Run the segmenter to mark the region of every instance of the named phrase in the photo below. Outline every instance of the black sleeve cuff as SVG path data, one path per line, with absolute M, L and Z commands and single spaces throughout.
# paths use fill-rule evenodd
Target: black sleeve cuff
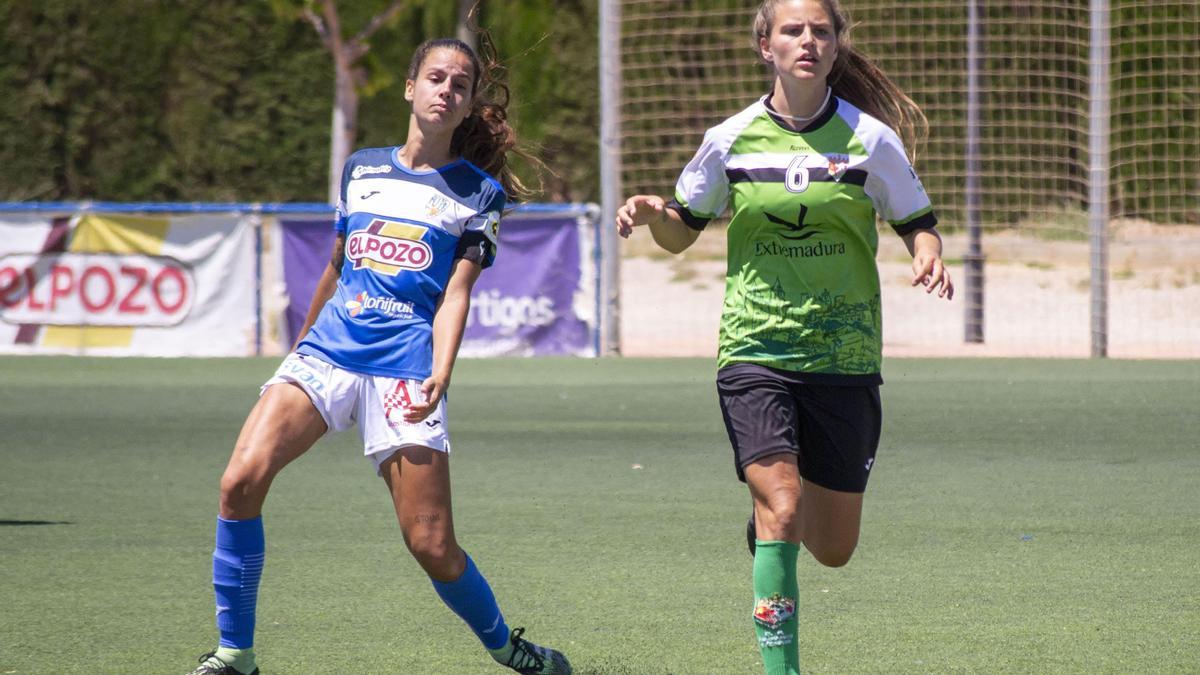
M 682 205 L 673 198 L 667 203 L 666 207 L 676 212 L 684 223 L 691 229 L 698 231 L 702 231 L 712 219 L 698 217 L 691 213 L 686 207 Z
M 905 236 L 919 229 L 932 229 L 938 222 L 936 217 L 932 211 L 903 224 L 892 226 L 896 233 L 901 236 Z

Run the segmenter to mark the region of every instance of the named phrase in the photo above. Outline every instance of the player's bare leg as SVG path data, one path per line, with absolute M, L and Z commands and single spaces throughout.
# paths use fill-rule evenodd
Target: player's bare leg
M 431 579 L 438 581 L 451 581 L 460 577 L 466 567 L 466 554 L 459 546 L 454 535 L 448 457 L 446 453 L 419 446 L 409 446 L 401 449 L 382 463 L 380 470 L 392 496 L 394 507 L 406 546 Z
M 799 546 L 802 542 L 816 560 L 828 566 L 845 565 L 856 547 L 861 517 L 862 495 L 829 490 L 803 481 L 799 473 L 796 456 L 790 453 L 781 453 L 762 458 L 745 467 L 744 474 L 754 502 L 754 587 L 756 600 L 753 615 L 764 666 L 769 673 L 799 673 L 797 601 L 798 585 L 796 568 Z
M 806 481 L 803 486 L 800 507 L 802 540 L 805 547 L 816 560 L 825 566 L 838 567 L 845 565 L 853 555 L 859 539 L 863 500 L 863 493 L 856 493 L 831 490 Z
M 457 543 L 453 527 L 448 455 L 425 447 L 407 445 L 380 464 L 380 471 L 390 491 L 405 542 L 414 557 L 430 577 L 441 599 L 466 622 L 497 662 L 517 672 L 533 675 L 566 675 L 572 671 L 569 664 L 560 652 L 538 646 L 522 638 L 523 628 L 509 631 L 491 588 L 472 560 Z
M 220 513 L 222 518 L 242 520 L 259 516 L 272 481 L 282 468 L 306 452 L 326 432 L 326 424 L 304 391 L 291 383 L 279 383 L 268 387 L 251 411 L 244 423 L 221 481 Z
M 257 588 L 263 564 L 265 547 L 260 515 L 267 493 L 274 478 L 282 468 L 308 450 L 326 432 L 326 424 L 303 390 L 293 384 L 281 383 L 269 386 L 259 399 L 244 423 L 221 481 L 220 506 L 213 570 L 214 586 L 217 596 L 217 622 L 221 635 L 220 647 L 200 658 L 200 664 L 190 675 L 253 675 L 257 673 L 253 644 Z
M 745 473 L 754 503 L 754 538 L 802 543 L 817 561 L 826 566 L 837 567 L 847 564 L 856 548 L 860 532 L 863 494 L 831 490 L 800 479 L 795 456 L 789 453 L 767 457 L 746 467 Z

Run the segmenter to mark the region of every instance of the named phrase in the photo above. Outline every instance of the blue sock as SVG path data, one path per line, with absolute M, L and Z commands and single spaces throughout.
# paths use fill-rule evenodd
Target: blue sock
M 508 642 L 509 631 L 498 606 L 491 588 L 468 554 L 464 572 L 457 580 L 450 582 L 442 582 L 432 579 L 433 586 L 444 603 L 466 622 L 487 649 L 493 650 L 504 646 Z
M 228 520 L 218 517 L 216 532 L 216 547 L 213 553 L 213 582 L 217 605 L 216 621 L 220 636 L 220 646 L 241 649 L 252 648 L 255 624 L 257 593 L 265 555 L 265 544 L 262 520 L 261 516 L 245 520 Z

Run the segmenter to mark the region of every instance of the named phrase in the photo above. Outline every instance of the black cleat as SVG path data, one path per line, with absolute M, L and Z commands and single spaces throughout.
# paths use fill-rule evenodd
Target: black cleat
M 753 509 L 751 515 L 748 520 L 746 528 L 746 537 L 748 550 L 752 556 L 755 554 L 756 548 L 756 524 Z
M 203 655 L 199 658 L 200 665 L 188 673 L 188 675 L 260 675 L 260 670 L 256 667 L 251 673 L 246 674 L 225 663 L 217 657 L 215 652 L 210 652 Z
M 524 628 L 515 628 L 510 635 L 512 651 L 507 661 L 501 664 L 523 675 L 568 675 L 572 674 L 572 668 L 566 658 L 558 651 L 536 645 L 522 638 Z

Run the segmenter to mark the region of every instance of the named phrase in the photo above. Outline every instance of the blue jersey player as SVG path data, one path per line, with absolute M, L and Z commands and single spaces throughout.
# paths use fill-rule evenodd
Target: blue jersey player
M 357 424 L 365 450 L 391 492 L 405 542 L 444 602 L 469 625 L 496 661 L 520 673 L 571 673 L 563 655 L 522 639 L 523 628 L 510 631 L 485 578 L 456 541 L 452 525 L 445 395 L 464 329 L 472 284 L 494 260 L 500 215 L 508 194 L 525 190 L 504 162 L 515 141 L 502 104 L 487 101 L 479 92 L 492 83 L 475 52 L 458 40 L 440 39 L 425 42 L 414 52 L 404 94 L 412 107 L 408 137 L 404 146 L 361 150 L 350 157 L 343 173 L 333 256 L 319 281 L 299 344 L 263 388 L 262 395 L 245 422 L 222 480 L 213 565 L 220 647 L 202 657 L 191 675 L 257 675 L 253 646 L 257 592 L 265 551 L 261 509 L 273 477 L 329 430 L 338 431 Z

